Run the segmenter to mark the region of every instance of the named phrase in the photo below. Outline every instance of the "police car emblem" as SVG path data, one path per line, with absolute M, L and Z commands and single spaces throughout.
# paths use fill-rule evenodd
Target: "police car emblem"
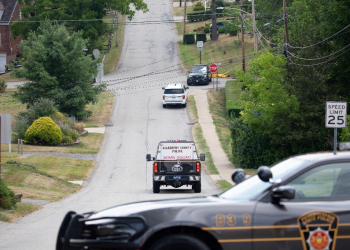
M 172 171 L 175 172 L 179 172 L 183 171 L 183 167 L 181 167 L 180 163 L 181 163 L 179 159 L 177 162 L 177 164 L 176 164 L 172 167 Z
M 307 213 L 298 218 L 298 222 L 300 231 L 302 237 L 303 245 L 304 250 L 334 250 L 339 219 L 338 216 L 332 213 L 323 211 L 313 211 L 308 213 Z

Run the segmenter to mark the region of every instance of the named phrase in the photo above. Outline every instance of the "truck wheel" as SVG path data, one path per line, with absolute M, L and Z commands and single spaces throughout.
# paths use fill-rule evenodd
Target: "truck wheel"
M 148 250 L 180 250 L 178 249 L 185 250 L 210 250 L 210 248 L 204 243 L 200 240 L 192 236 L 180 234 L 176 234 L 174 235 L 170 235 L 163 238 L 161 238 L 154 243 Z
M 201 191 L 201 181 L 198 181 L 194 183 L 193 188 L 195 193 L 200 193 Z
M 163 108 L 166 108 L 166 104 L 163 104 Z
M 153 180 L 153 193 L 159 193 L 160 191 L 160 183 Z

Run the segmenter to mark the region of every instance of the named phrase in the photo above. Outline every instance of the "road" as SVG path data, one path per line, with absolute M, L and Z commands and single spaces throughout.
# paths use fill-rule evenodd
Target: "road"
M 218 193 L 219 191 L 208 176 L 203 172 L 202 187 L 202 193 L 196 194 L 189 188 L 173 189 L 175 188 L 161 189 L 161 194 L 152 194 L 152 165 L 144 160 L 147 153 L 154 155 L 157 144 L 160 140 L 177 139 L 192 140 L 191 127 L 191 121 L 186 108 L 162 108 L 162 92 L 161 87 L 170 82 L 185 82 L 186 78 L 181 71 L 176 43 L 178 39 L 175 30 L 174 24 L 165 22 L 172 19 L 172 0 L 146 0 L 150 10 L 147 14 L 137 13 L 132 23 L 141 23 L 133 26 L 128 20 L 126 27 L 122 53 L 118 66 L 118 71 L 104 77 L 110 91 L 116 94 L 114 108 L 110 118 L 113 126 L 107 128 L 105 140 L 97 161 L 97 166 L 84 186 L 81 191 L 58 202 L 49 203 L 39 210 L 22 218 L 14 223 L 0 223 L 0 250 L 46 250 L 55 249 L 56 236 L 61 222 L 64 216 L 68 211 L 87 212 L 125 203 L 142 200 L 200 196 Z M 157 24 L 142 24 L 146 21 L 158 21 Z M 190 87 L 191 91 L 202 88 L 203 86 Z

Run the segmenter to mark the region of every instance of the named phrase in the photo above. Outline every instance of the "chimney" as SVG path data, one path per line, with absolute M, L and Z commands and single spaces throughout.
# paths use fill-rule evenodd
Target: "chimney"
M 2 3 L 1 1 L 0 4 L 0 21 L 4 12 L 4 8 L 5 9 Z

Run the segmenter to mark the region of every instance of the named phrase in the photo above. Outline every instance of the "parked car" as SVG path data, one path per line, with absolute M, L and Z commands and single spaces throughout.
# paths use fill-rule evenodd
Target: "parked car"
M 203 84 L 207 84 L 208 85 L 212 80 L 212 74 L 209 69 L 209 66 L 205 64 L 196 64 L 198 65 L 193 65 L 191 69 L 187 78 L 187 85 Z
M 163 99 L 163 108 L 166 108 L 168 104 L 169 105 L 181 105 L 182 107 L 186 107 L 188 99 L 188 94 L 187 89 L 189 88 L 180 83 L 173 83 L 171 84 L 166 85 L 168 86 L 161 88 L 164 90 Z
M 60 227 L 57 239 L 56 250 L 93 249 L 176 250 L 180 249 L 201 250 L 229 250 L 233 249 L 266 250 L 296 250 L 348 250 L 350 241 L 350 152 L 311 154 L 291 157 L 269 168 L 265 166 L 260 167 L 255 175 L 245 179 L 243 170 L 236 170 L 231 178 L 239 184 L 218 195 L 203 197 L 138 202 L 117 206 L 97 212 L 92 212 L 81 214 L 72 211 L 67 213 Z

